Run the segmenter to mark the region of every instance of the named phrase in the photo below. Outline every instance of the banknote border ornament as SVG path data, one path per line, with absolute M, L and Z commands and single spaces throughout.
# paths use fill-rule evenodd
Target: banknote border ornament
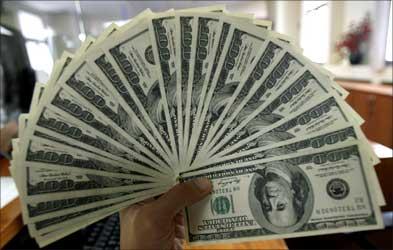
M 283 161 L 276 162 L 258 165 L 252 178 L 249 189 L 249 201 L 251 212 L 256 222 L 263 228 L 273 233 L 279 234 L 295 232 L 304 226 L 310 219 L 314 205 L 314 195 L 313 195 L 311 183 L 304 171 L 299 167 Z M 269 176 L 275 176 L 288 185 L 293 196 L 293 207 L 296 214 L 296 222 L 288 226 L 281 226 L 275 225 L 267 218 L 266 213 L 263 209 L 263 200 L 261 191 L 262 185 L 266 185 L 267 183 L 263 178 Z M 277 191 L 276 187 L 274 192 Z

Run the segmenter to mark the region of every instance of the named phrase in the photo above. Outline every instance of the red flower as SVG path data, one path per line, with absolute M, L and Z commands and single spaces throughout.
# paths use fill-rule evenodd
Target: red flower
M 359 47 L 360 45 L 363 41 L 367 41 L 371 32 L 371 27 L 369 15 L 367 14 L 365 18 L 356 26 L 353 24 L 351 24 L 350 29 L 346 34 L 344 34 L 341 40 L 337 42 L 336 46 L 336 50 L 340 51 L 343 49 L 341 48 L 346 48 L 352 53 L 359 51 Z

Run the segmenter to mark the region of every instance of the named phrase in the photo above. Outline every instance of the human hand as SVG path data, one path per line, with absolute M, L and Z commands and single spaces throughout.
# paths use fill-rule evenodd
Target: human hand
M 205 178 L 199 178 L 194 180 L 178 184 L 171 189 L 156 200 L 151 200 L 136 204 L 124 209 L 120 213 L 120 245 L 121 249 L 166 249 L 175 250 L 182 249 L 182 244 L 185 237 L 183 216 L 182 209 L 201 200 L 211 192 L 212 186 L 209 180 Z

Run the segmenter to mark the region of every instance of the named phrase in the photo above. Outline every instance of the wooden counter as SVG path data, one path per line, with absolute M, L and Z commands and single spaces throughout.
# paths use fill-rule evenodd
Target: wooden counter
M 338 80 L 338 83 L 343 87 L 349 91 L 353 90 L 356 91 L 365 92 L 367 93 L 380 95 L 387 96 L 393 96 L 393 85 L 391 84 L 374 84 L 366 82 L 360 82 L 348 81 Z
M 211 250 L 232 249 L 259 249 L 264 250 L 264 249 L 268 250 L 275 249 L 275 250 L 288 249 L 288 248 L 284 240 L 280 239 L 278 240 L 254 241 L 254 242 L 235 243 L 231 244 L 217 244 L 213 245 L 197 246 L 193 246 L 191 247 L 186 245 L 185 250 L 194 250 L 198 249 L 203 250 Z
M 374 84 L 361 82 L 342 81 L 338 80 L 337 82 L 346 89 L 350 93 L 346 100 L 351 107 L 365 120 L 361 127 L 367 138 L 371 140 L 382 144 L 390 148 L 393 148 L 393 85 Z
M 2 249 L 10 240 L 16 236 L 23 227 L 23 223 L 22 219 L 20 203 L 19 198 L 16 198 L 0 210 L 0 249 Z

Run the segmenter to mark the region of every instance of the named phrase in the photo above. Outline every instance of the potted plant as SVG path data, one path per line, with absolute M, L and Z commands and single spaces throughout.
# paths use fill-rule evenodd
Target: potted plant
M 353 22 L 350 26 L 349 31 L 342 36 L 341 40 L 338 41 L 336 45 L 336 49 L 343 57 L 348 56 L 349 60 L 352 65 L 360 64 L 363 61 L 365 52 L 363 48 L 364 48 L 369 38 L 371 31 L 371 26 L 369 14 L 367 14 L 365 18 L 360 22 L 356 26 Z

